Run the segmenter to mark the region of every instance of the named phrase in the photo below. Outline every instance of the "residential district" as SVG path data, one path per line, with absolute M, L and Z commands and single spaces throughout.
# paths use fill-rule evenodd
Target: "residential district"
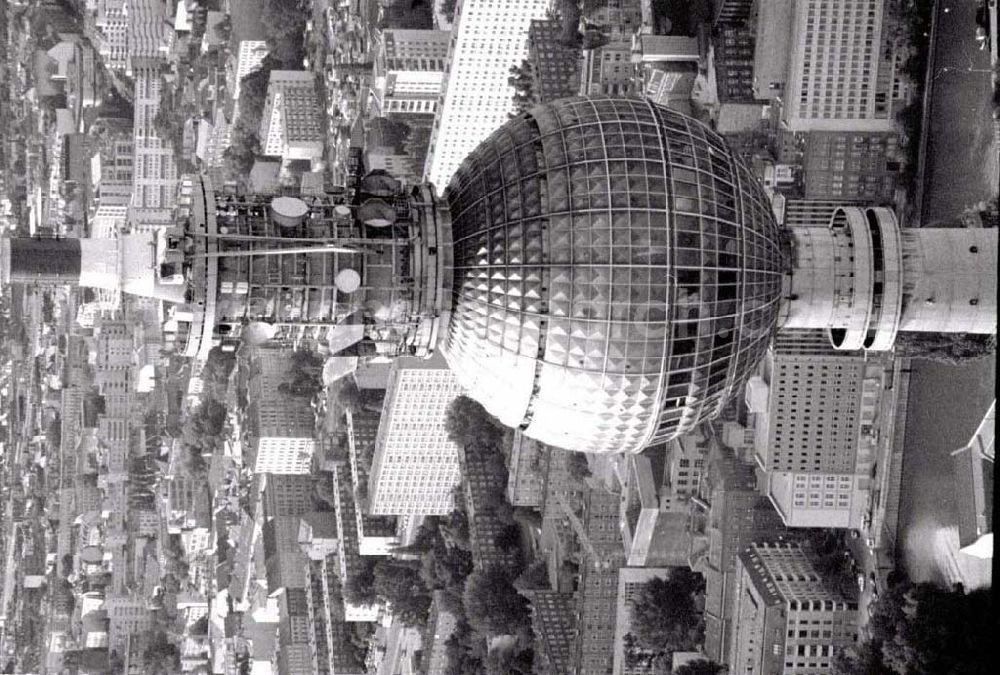
M 951 85 L 989 120 L 996 65 L 996 2 L 875 0 L 5 0 L 0 6 L 3 144 L 0 148 L 0 465 L 2 472 L 0 663 L 6 673 L 410 674 L 988 673 L 969 644 L 989 644 L 992 535 L 998 123 L 972 123 L 984 153 L 946 171 L 933 162 L 948 150 L 931 132 L 961 133 L 964 117 L 939 121 L 933 92 Z M 908 558 L 915 454 L 906 431 L 914 416 L 973 421 L 931 450 L 944 458 L 930 481 L 946 492 L 927 573 Z M 947 359 L 974 374 L 951 415 L 910 396 L 928 359 Z M 934 208 L 942 189 L 965 200 L 943 218 Z M 960 46 L 970 65 L 943 65 L 949 43 Z

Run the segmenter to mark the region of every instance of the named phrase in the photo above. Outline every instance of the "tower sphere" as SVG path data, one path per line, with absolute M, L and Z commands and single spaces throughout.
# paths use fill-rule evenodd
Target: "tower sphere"
M 644 100 L 582 96 L 541 105 L 514 118 L 487 138 L 460 166 L 447 189 L 454 243 L 453 313 L 442 349 L 461 383 L 494 417 L 547 444 L 587 452 L 637 452 L 649 444 L 677 437 L 718 413 L 764 355 L 777 324 L 783 279 L 791 267 L 784 238 L 758 180 L 716 133 L 697 121 Z

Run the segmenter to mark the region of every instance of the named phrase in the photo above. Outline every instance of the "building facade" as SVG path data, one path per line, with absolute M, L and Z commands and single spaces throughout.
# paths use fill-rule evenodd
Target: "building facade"
M 575 95 L 579 89 L 580 67 L 580 50 L 565 45 L 562 39 L 563 28 L 560 22 L 549 19 L 539 20 L 530 21 L 528 35 L 528 52 L 527 61 L 531 68 L 534 102 L 546 102 Z
M 855 200 L 870 204 L 888 204 L 893 200 L 903 155 L 895 132 L 815 131 L 807 134 L 803 156 L 803 197 L 810 200 Z
M 894 123 L 893 84 L 896 78 L 895 42 L 887 28 L 886 3 L 881 0 L 858 2 L 851 0 L 824 1 L 810 0 L 787 4 L 795 6 L 792 11 L 781 15 L 778 21 L 791 21 L 787 47 L 779 42 L 762 45 L 763 49 L 780 50 L 787 49 L 788 68 L 785 82 L 781 85 L 783 121 L 791 131 L 892 131 Z M 781 0 L 767 0 L 762 4 L 781 3 Z
M 832 672 L 832 662 L 835 651 L 856 645 L 858 624 L 858 605 L 856 600 L 844 596 L 821 576 L 806 545 L 798 543 L 750 544 L 738 557 L 737 612 L 729 663 L 731 673 L 744 675 L 764 673 L 786 675 L 812 675 Z
M 521 63 L 526 56 L 528 32 L 531 20 L 544 18 L 549 5 L 548 0 L 518 0 L 512 3 L 498 3 L 487 0 L 467 0 L 459 6 L 455 19 L 455 29 L 444 88 L 436 115 L 424 175 L 440 192 L 444 190 L 458 166 L 479 142 L 507 120 L 509 113 L 513 111 L 512 88 L 507 83 L 510 67 Z
M 263 154 L 281 157 L 285 160 L 312 160 L 322 157 L 324 142 L 322 135 L 322 112 L 319 106 L 315 84 L 315 74 L 311 71 L 297 71 L 275 70 L 270 73 L 266 100 L 259 130 Z
M 460 480 L 458 448 L 449 438 L 445 426 L 446 409 L 463 391 L 453 373 L 440 357 L 429 360 L 402 358 L 395 363 L 386 394 L 368 487 L 369 511 L 377 515 L 443 515 L 453 509 L 453 490 Z

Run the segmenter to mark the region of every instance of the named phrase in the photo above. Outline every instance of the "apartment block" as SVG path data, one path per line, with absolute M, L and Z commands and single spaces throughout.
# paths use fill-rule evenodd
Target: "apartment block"
M 895 39 L 888 27 L 884 0 L 804 0 L 798 3 L 779 0 L 762 0 L 759 4 L 757 44 L 755 54 L 755 91 L 758 98 L 780 98 L 782 102 L 782 119 L 790 131 L 856 131 L 885 132 L 893 130 L 895 68 L 897 64 Z
M 857 600 L 845 596 L 819 574 L 807 544 L 792 542 L 772 544 L 754 543 L 742 550 L 738 556 L 737 611 L 729 660 L 730 673 L 743 675 L 769 673 L 784 675 L 814 675 L 832 672 L 833 655 L 840 649 L 855 646 L 859 622 Z
M 488 0 L 464 0 L 457 9 L 449 51 L 449 62 L 442 96 L 435 119 L 424 175 L 442 193 L 458 166 L 477 145 L 503 123 L 513 110 L 512 89 L 507 83 L 510 67 L 521 63 L 526 58 L 528 32 L 531 20 L 544 18 L 550 4 L 548 0 L 519 0 L 501 3 Z
M 443 515 L 453 509 L 453 490 L 460 480 L 458 446 L 448 438 L 445 422 L 447 408 L 462 391 L 457 379 L 441 356 L 426 360 L 408 357 L 399 359 L 394 364 L 384 402 L 368 486 L 369 511 L 376 515 Z
M 563 28 L 560 21 L 549 19 L 535 19 L 529 23 L 527 60 L 531 69 L 534 103 L 542 103 L 576 95 L 579 89 L 581 58 L 579 49 L 566 46 L 562 39 Z
M 322 157 L 324 142 L 322 134 L 322 115 L 315 84 L 315 74 L 311 71 L 296 71 L 274 70 L 270 75 L 266 101 L 259 131 L 263 154 L 281 157 L 285 160 L 313 160 Z
M 896 134 L 892 132 L 816 131 L 807 134 L 803 156 L 803 198 L 820 200 L 843 199 L 858 200 L 870 205 L 892 203 L 902 160 L 902 153 Z

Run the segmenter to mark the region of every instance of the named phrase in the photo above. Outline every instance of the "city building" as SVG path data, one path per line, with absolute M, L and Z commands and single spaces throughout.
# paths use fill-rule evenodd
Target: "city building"
M 606 94 L 614 96 L 634 93 L 637 68 L 632 62 L 632 42 L 623 40 L 609 43 L 599 47 L 583 50 L 583 57 L 581 67 L 581 80 L 579 94 L 584 95 Z
M 496 566 L 514 569 L 519 562 L 520 554 L 517 546 L 512 546 L 504 540 L 509 534 L 510 524 L 501 521 L 494 506 L 498 489 L 498 482 L 502 480 L 497 462 L 474 448 L 459 449 L 461 461 L 461 474 L 465 499 L 465 509 L 468 521 L 470 546 L 474 567 L 479 568 Z
M 135 77 L 140 64 L 145 64 L 151 61 L 159 61 L 164 62 L 172 47 L 174 39 L 174 32 L 169 20 L 169 8 L 158 0 L 128 0 L 125 9 L 129 23 L 127 43 L 128 63 L 125 74 Z
M 315 506 L 313 497 L 315 489 L 313 476 L 308 474 L 286 474 L 264 473 L 262 477 L 262 487 L 261 491 L 265 517 L 286 516 L 300 516 L 313 510 Z
M 445 82 L 434 124 L 424 176 L 441 194 L 460 164 L 479 142 L 503 124 L 513 110 L 512 87 L 507 84 L 510 67 L 521 63 L 526 58 L 528 32 L 531 20 L 544 18 L 549 5 L 548 0 L 525 0 L 515 3 L 498 3 L 487 0 L 466 0 L 457 8 Z
M 551 673 L 572 673 L 573 663 L 573 647 L 576 641 L 576 628 L 575 613 L 576 601 L 573 594 L 547 590 L 523 591 L 529 598 L 532 617 L 532 627 L 535 638 L 535 659 L 542 672 Z
M 756 100 L 754 89 L 754 56 L 756 40 L 756 29 L 743 23 L 722 22 L 715 26 L 713 43 L 716 86 L 720 103 L 744 103 Z
M 688 496 L 680 495 L 671 480 L 671 464 L 678 465 L 680 460 L 670 463 L 671 451 L 662 443 L 627 458 L 625 475 L 621 487 L 620 522 L 621 538 L 629 566 L 663 567 L 687 564 L 691 547 L 691 537 L 688 531 Z M 689 481 L 685 475 L 684 484 Z
M 399 358 L 394 365 L 385 399 L 368 486 L 369 512 L 376 515 L 441 515 L 449 513 L 453 507 L 453 490 L 460 480 L 458 446 L 449 439 L 445 424 L 446 411 L 451 402 L 463 392 L 454 374 L 440 357 L 429 360 Z
M 858 637 L 858 602 L 842 594 L 818 572 L 806 544 L 790 542 L 773 544 L 759 543 L 750 544 L 738 555 L 737 608 L 734 624 L 734 634 L 728 662 L 731 674 L 776 673 L 783 675 L 800 675 L 832 672 L 833 655 L 840 649 L 854 646 Z
M 376 60 L 381 62 L 385 71 L 419 71 L 442 72 L 446 70 L 451 32 L 443 30 L 389 28 L 381 31 Z
M 509 470 L 507 482 L 507 501 L 513 506 L 524 506 L 532 508 L 541 508 L 545 495 L 545 485 L 550 455 L 549 448 L 525 436 L 519 429 L 514 429 L 509 460 Z
M 230 60 L 227 66 L 227 82 L 231 84 L 231 96 L 234 101 L 238 101 L 240 93 L 242 79 L 259 68 L 268 53 L 266 41 L 260 40 L 241 40 L 236 54 L 230 56 Z M 234 120 L 237 114 L 233 113 Z
M 782 103 L 782 119 L 789 131 L 857 131 L 886 132 L 894 130 L 894 84 L 896 78 L 895 39 L 889 29 L 889 18 L 885 15 L 886 3 L 878 1 L 856 3 L 850 0 L 799 2 L 791 3 L 780 0 L 764 0 L 759 3 L 758 30 L 754 69 L 756 98 L 780 98 Z
M 382 32 L 375 60 L 375 72 L 373 86 L 374 102 L 382 116 L 396 117 L 401 115 L 414 116 L 433 116 L 437 113 L 447 65 L 450 36 L 450 31 L 409 29 L 389 29 Z
M 762 377 L 752 378 L 747 388 L 747 400 L 750 411 L 755 415 L 755 451 L 757 464 L 766 475 L 767 493 L 789 527 L 843 527 L 860 528 L 869 502 L 870 474 L 875 458 L 874 436 L 885 364 L 861 353 L 835 352 L 824 336 L 815 332 L 789 331 L 779 336 L 763 362 Z
M 903 157 L 896 133 L 891 132 L 814 131 L 807 134 L 803 154 L 803 197 L 808 200 L 853 200 L 871 204 L 890 204 L 893 200 Z
M 561 22 L 551 19 L 538 19 L 530 21 L 528 33 L 528 50 L 527 61 L 531 70 L 533 102 L 546 102 L 576 95 L 579 90 L 580 68 L 580 50 L 565 45 L 562 37 L 563 31 Z
M 576 614 L 577 618 L 577 639 L 574 648 L 574 671 L 582 675 L 604 675 L 613 666 L 618 580 L 619 571 L 625 562 L 618 525 L 620 496 L 604 490 L 591 490 L 588 496 L 582 529 L 578 534 L 584 554 L 581 561 Z
M 109 594 L 104 601 L 104 609 L 107 613 L 108 623 L 108 646 L 112 649 L 120 649 L 125 643 L 128 636 L 142 633 L 151 628 L 153 616 L 146 599 L 135 595 L 127 595 Z
M 249 465 L 254 467 L 255 473 L 286 474 L 309 474 L 316 447 L 314 414 L 307 398 L 290 393 L 289 375 L 292 370 L 293 357 L 286 350 L 262 348 L 253 351 L 249 359 L 248 386 L 249 405 L 247 409 L 246 431 L 251 455 Z
M 315 72 L 307 71 L 272 70 L 270 76 L 259 133 L 263 155 L 280 156 L 284 160 L 315 160 L 322 157 L 324 142 L 322 134 L 322 112 L 318 101 L 315 83 Z
M 127 11 L 128 0 L 97 0 L 94 21 L 97 32 L 96 46 L 104 64 L 109 70 L 124 73 L 128 67 L 129 19 Z
M 738 553 L 754 541 L 772 541 L 780 536 L 787 537 L 789 532 L 767 497 L 760 494 L 753 465 L 739 460 L 729 448 L 716 444 L 710 452 L 708 470 L 701 486 L 700 497 L 708 507 L 703 533 L 707 540 L 707 549 L 700 549 L 692 564 L 693 568 L 704 576 L 706 583 L 704 617 L 705 627 L 704 654 L 718 663 L 727 662 L 735 609 L 736 562 Z
M 159 110 L 161 81 L 160 64 L 157 60 L 147 64 L 139 64 L 133 58 L 134 100 L 134 157 L 130 222 L 136 230 L 154 229 L 171 224 L 179 179 L 171 141 L 160 137 L 154 125 L 154 120 Z

